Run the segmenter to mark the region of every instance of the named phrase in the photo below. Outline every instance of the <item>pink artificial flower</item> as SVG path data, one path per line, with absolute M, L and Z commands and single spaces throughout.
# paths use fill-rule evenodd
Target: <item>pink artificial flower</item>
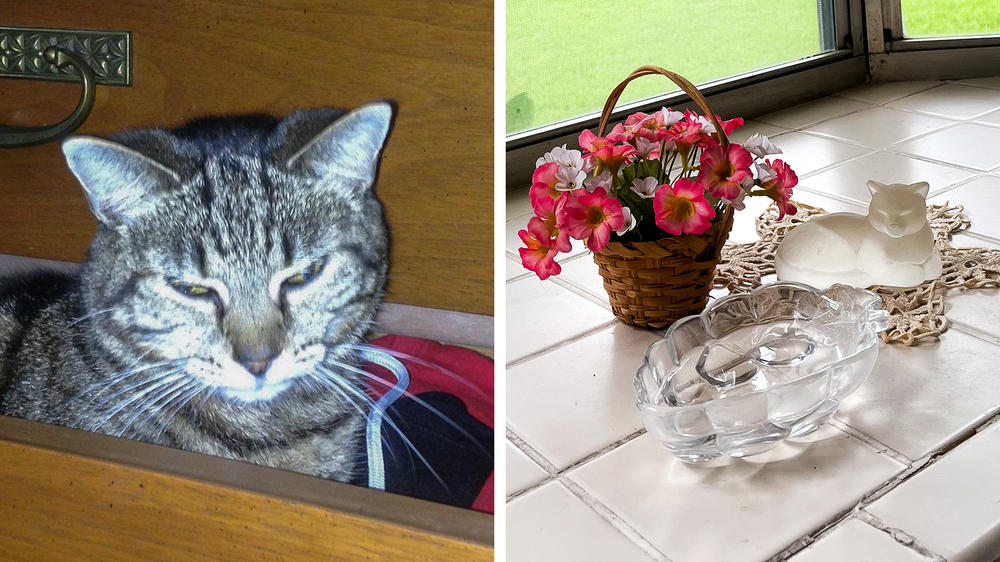
M 517 233 L 526 246 L 518 249 L 524 267 L 536 273 L 540 280 L 544 280 L 552 275 L 558 275 L 561 271 L 561 266 L 553 260 L 559 252 L 550 231 L 546 226 L 543 220 L 537 217 L 533 217 L 528 221 L 527 230 L 521 230 Z
M 580 146 L 585 150 L 587 155 L 591 154 L 600 150 L 605 147 L 626 141 L 626 135 L 622 124 L 617 124 L 606 137 L 598 137 L 589 130 L 585 130 L 579 135 L 578 140 Z
M 627 141 L 628 137 L 623 124 L 619 123 L 614 126 L 611 132 L 605 137 L 613 143 L 622 143 Z
M 529 190 L 529 197 L 533 208 L 536 214 L 542 215 L 543 211 L 551 206 L 561 197 L 562 193 L 555 187 L 558 181 L 557 174 L 559 170 L 559 164 L 552 162 L 538 166 L 533 174 L 532 184 Z
M 597 136 L 589 130 L 585 129 L 579 136 L 578 141 L 580 146 L 589 154 L 597 151 L 606 146 L 614 144 L 605 137 L 599 137 Z
M 658 141 L 658 131 L 666 129 L 662 112 L 657 112 L 651 115 L 646 114 L 642 112 L 638 112 L 629 116 L 625 121 L 624 128 L 626 134 L 629 140 L 642 138 L 651 141 Z
M 694 144 L 710 142 L 713 139 L 703 130 L 703 123 L 699 120 L 699 116 L 693 112 L 687 111 L 684 119 L 678 122 L 668 129 L 664 135 L 665 139 L 675 144 L 677 150 L 683 154 L 688 154 Z
M 543 221 L 545 227 L 549 233 L 549 238 L 553 240 L 552 247 L 561 252 L 569 252 L 572 248 L 568 232 L 557 227 L 558 219 L 558 215 L 562 213 L 562 207 L 569 195 L 562 195 L 558 200 L 554 200 L 546 198 L 540 199 L 541 204 L 536 211 L 536 216 Z
M 613 146 L 608 145 L 603 147 L 589 156 L 597 160 L 614 176 L 626 159 L 636 153 L 636 149 L 631 146 L 626 144 Z
M 744 124 L 744 120 L 741 118 L 736 118 L 724 121 L 720 116 L 716 115 L 716 119 L 718 120 L 724 131 L 727 135 L 733 134 L 731 133 Z
M 743 147 L 737 144 L 730 144 L 727 149 L 723 149 L 721 145 L 711 145 L 705 148 L 700 160 L 700 168 L 697 181 L 708 190 L 713 197 L 726 199 L 735 202 L 742 201 L 743 185 L 753 180 L 750 169 L 753 159 L 749 152 Z
M 556 225 L 561 229 L 567 231 L 573 239 L 584 240 L 588 248 L 595 252 L 599 252 L 608 242 L 611 231 L 621 229 L 624 223 L 624 218 L 620 201 L 613 197 L 609 197 L 603 188 L 597 188 L 592 194 L 581 190 L 569 193 L 558 214 L 559 221 Z
M 795 215 L 797 212 L 797 208 L 794 204 L 789 201 L 779 201 L 775 203 L 779 210 L 779 220 L 781 220 L 784 216 L 789 215 Z
M 797 185 L 798 179 L 794 171 L 783 160 L 777 159 L 772 162 L 765 159 L 766 166 L 774 171 L 774 177 L 761 183 L 761 188 L 766 192 L 767 196 L 771 198 L 776 202 L 780 212 L 779 220 L 787 214 L 792 215 L 796 214 L 797 208 L 789 201 L 792 195 L 793 187 Z
M 703 187 L 699 184 L 686 178 L 679 178 L 672 187 L 668 184 L 661 185 L 654 196 L 653 206 L 655 223 L 668 234 L 679 235 L 683 233 L 692 234 L 701 234 L 708 230 L 715 215 L 715 210 L 705 196 Z

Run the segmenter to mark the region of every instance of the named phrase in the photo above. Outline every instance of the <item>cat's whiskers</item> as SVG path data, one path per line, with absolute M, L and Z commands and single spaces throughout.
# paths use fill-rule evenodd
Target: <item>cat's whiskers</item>
M 409 449 L 413 451 L 440 484 L 444 488 L 450 492 L 450 489 L 434 468 L 430 464 L 426 458 L 398 426 L 387 413 L 381 420 L 388 424 L 393 428 Z M 371 407 L 375 408 L 375 403 L 367 396 L 362 392 L 352 387 L 341 377 L 325 365 L 321 364 L 317 366 L 318 372 L 328 375 L 326 380 L 338 385 L 344 390 L 360 398 Z M 342 367 L 348 367 L 346 364 Z M 351 368 L 347 370 L 355 370 Z
M 156 436 L 160 435 L 166 428 L 172 418 L 189 399 L 209 385 L 197 379 L 190 379 L 173 386 L 170 391 L 162 393 L 159 398 L 141 408 L 135 418 L 124 426 L 119 435 L 124 435 L 128 429 L 138 430 L 148 421 L 155 417 L 162 417 L 162 422 L 157 427 Z M 143 413 L 147 414 L 139 420 L 138 418 Z M 177 408 L 173 409 L 176 404 Z
M 156 413 L 173 398 L 177 395 L 181 393 L 196 381 L 187 377 L 183 377 L 161 391 L 154 394 L 153 396 L 137 405 L 135 414 L 128 418 L 126 418 L 121 427 L 115 434 L 120 437 L 124 435 L 145 413 L 146 417 L 141 420 L 144 422 L 152 415 Z
M 107 391 L 114 391 L 110 395 L 106 395 L 102 401 L 93 405 L 91 409 L 99 410 L 110 401 L 124 394 L 161 379 L 180 370 L 176 364 L 180 361 L 166 361 L 149 365 L 142 368 L 129 371 L 109 381 L 101 381 L 91 386 L 99 390 L 84 404 L 90 406 L 99 397 Z M 137 382 L 129 384 L 123 388 L 114 389 L 114 386 L 128 379 L 161 367 L 170 367 L 167 371 L 150 375 Z
M 469 382 L 462 376 L 439 364 L 393 349 L 371 344 L 341 344 L 345 347 L 355 350 L 374 350 L 389 354 L 399 359 L 403 359 L 426 367 L 434 369 L 461 384 L 481 397 L 492 403 L 493 398 L 477 386 Z
M 329 376 L 314 371 L 306 374 L 304 381 L 321 393 L 325 389 L 331 389 L 347 403 L 353 407 L 362 417 L 367 417 L 367 412 L 354 400 L 350 397 L 340 388 L 339 384 L 347 384 L 346 382 L 338 383 L 328 380 Z M 383 445 L 388 449 L 390 455 L 394 458 L 396 458 L 395 452 L 392 447 L 390 442 L 386 440 L 386 434 L 380 436 Z M 374 402 L 369 397 L 365 396 L 365 403 L 370 407 L 374 407 Z
M 171 370 L 163 379 L 126 400 L 122 402 L 116 407 L 98 424 L 91 424 L 88 428 L 93 431 L 97 431 L 111 420 L 123 409 L 139 400 L 144 400 L 152 392 L 157 392 L 165 386 L 174 384 L 174 382 L 187 376 L 182 370 Z
M 150 350 L 143 354 L 132 363 L 128 369 L 109 376 L 89 385 L 65 400 L 56 410 L 56 415 L 61 416 L 71 405 L 76 405 L 81 409 L 92 409 L 93 403 L 105 393 L 112 390 L 115 385 L 127 379 L 160 367 L 170 366 L 182 360 L 164 361 L 145 365 L 140 368 L 135 367 Z M 118 389 L 112 396 L 119 394 L 124 391 L 140 386 L 151 379 L 146 379 L 126 389 Z M 76 400 L 85 395 L 90 395 L 85 401 L 77 403 Z M 157 377 L 161 375 L 153 375 Z
M 402 394 L 412 400 L 443 421 L 469 440 L 478 450 L 492 460 L 492 452 L 483 447 L 471 434 L 438 409 L 432 406 L 422 399 L 407 390 L 403 390 Z M 367 371 L 344 363 L 335 362 L 335 366 L 352 372 L 368 380 L 372 380 L 384 385 L 387 389 L 396 385 L 394 383 Z
M 88 320 L 100 315 L 112 312 L 116 309 L 112 308 L 108 308 L 106 309 L 98 310 L 77 318 L 72 319 L 69 323 L 67 323 L 66 327 L 70 327 L 75 325 L 86 320 Z
M 165 414 L 164 419 L 153 435 L 153 438 L 160 437 L 180 411 L 199 394 L 209 387 L 209 385 L 199 381 L 195 381 L 201 383 L 194 386 L 183 396 L 176 400 L 176 404 L 171 410 L 164 410 Z

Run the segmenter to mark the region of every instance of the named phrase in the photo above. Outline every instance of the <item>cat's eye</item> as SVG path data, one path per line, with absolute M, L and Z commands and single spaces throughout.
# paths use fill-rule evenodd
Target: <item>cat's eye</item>
M 317 261 L 310 264 L 309 266 L 285 279 L 284 284 L 291 286 L 302 286 L 314 280 L 323 270 L 325 263 L 324 261 Z
M 170 282 L 171 287 L 184 296 L 192 298 L 212 298 L 216 295 L 214 289 L 204 286 L 183 282 L 176 281 L 174 282 Z

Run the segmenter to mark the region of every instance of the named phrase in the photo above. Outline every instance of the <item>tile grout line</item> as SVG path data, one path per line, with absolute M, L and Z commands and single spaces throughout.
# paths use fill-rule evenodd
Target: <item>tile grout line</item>
M 899 97 L 890 99 L 880 103 L 878 103 L 878 106 L 884 106 L 889 103 L 903 99 L 919 93 L 923 93 L 945 85 L 950 82 L 943 81 L 932 81 L 934 82 L 938 82 L 921 89 L 911 92 Z M 831 97 L 841 97 L 865 103 L 876 103 L 856 98 L 843 94 L 850 89 L 848 89 L 831 95 Z M 870 86 L 876 84 L 865 84 Z
M 929 195 L 927 199 L 930 199 L 944 195 L 956 190 L 982 178 L 989 175 L 988 172 L 978 172 L 974 175 L 956 182 L 937 191 L 933 195 Z M 946 198 L 945 203 L 951 203 Z M 962 170 L 965 171 L 972 171 L 970 170 Z
M 959 332 L 994 345 L 1000 345 L 1000 336 L 999 336 L 983 331 L 959 321 L 948 319 L 948 324 L 949 328 L 954 329 Z
M 560 476 L 558 481 L 573 493 L 589 508 L 653 559 L 659 562 L 671 562 L 671 560 L 654 545 L 620 516 L 602 502 L 589 493 L 575 481 L 566 476 Z
M 554 278 L 553 281 L 558 285 L 576 295 L 586 299 L 600 306 L 608 311 L 612 311 L 610 303 L 607 298 L 603 299 L 596 295 L 588 291 L 583 287 L 569 280 Z
M 543 455 L 527 443 L 527 441 L 515 433 L 510 427 L 505 428 L 505 438 L 523 452 L 534 462 L 547 472 L 548 476 L 545 481 L 551 480 L 560 471 L 557 467 Z M 537 488 L 541 483 L 530 486 L 508 497 L 508 500 L 515 495 L 527 490 Z
M 864 509 L 908 480 L 932 466 L 950 452 L 982 431 L 1000 421 L 1000 408 L 996 408 L 987 415 L 982 422 L 959 435 L 956 439 L 944 445 L 915 461 L 908 467 L 865 494 L 850 510 L 835 517 L 815 531 L 797 539 L 787 547 L 769 559 L 771 561 L 783 561 L 796 554 L 813 543 L 840 523 L 854 515 L 861 513 L 876 518 Z M 892 533 L 876 526 L 875 528 L 888 533 L 898 544 L 911 549 L 925 557 L 932 556 L 935 562 L 944 562 L 945 559 L 921 546 L 917 549 L 912 546 L 917 542 L 913 537 L 899 529 L 891 529 Z M 904 540 L 900 540 L 894 531 L 906 536 Z
M 907 467 L 911 467 L 914 462 L 907 457 L 886 444 L 873 437 L 866 434 L 841 420 L 834 417 L 829 420 L 829 424 L 861 442 L 875 451 L 878 455 L 883 455 L 894 460 Z
M 941 81 L 941 83 L 932 85 L 924 89 L 913 92 L 900 97 L 891 99 L 880 103 L 854 98 L 836 93 L 804 103 L 811 103 L 823 99 L 835 97 L 868 105 L 869 107 L 849 111 L 845 113 L 825 118 L 797 127 L 789 127 L 761 120 L 758 116 L 750 119 L 772 126 L 779 127 L 786 130 L 779 134 L 791 132 L 807 132 L 808 128 L 825 123 L 832 120 L 858 113 L 874 108 L 885 108 L 923 116 L 929 116 L 952 121 L 961 121 L 962 119 L 954 117 L 923 113 L 918 111 L 905 108 L 890 107 L 888 104 L 941 87 L 952 82 Z M 996 108 L 969 118 L 973 119 L 995 110 Z M 942 129 L 951 125 L 945 125 Z
M 897 543 L 930 560 L 937 562 L 947 562 L 945 558 L 935 553 L 924 546 L 913 536 L 900 529 L 890 527 L 880 519 L 864 509 L 858 509 L 855 515 L 855 518 L 875 529 L 886 534 Z
M 638 436 L 644 434 L 646 430 L 640 430 L 623 439 L 616 442 L 561 470 L 531 446 L 511 429 L 506 428 L 506 439 L 523 452 L 544 470 L 549 473 L 548 477 L 538 482 L 507 496 L 506 503 L 523 496 L 545 485 L 555 482 L 563 485 L 589 508 L 616 530 L 658 562 L 672 562 L 664 554 L 613 511 L 591 495 L 581 486 L 566 476 L 568 472 L 606 452 L 612 450 Z
M 567 338 L 551 344 L 544 348 L 514 359 L 510 361 L 506 364 L 506 369 L 520 365 L 529 361 L 567 346 L 577 341 L 598 333 L 615 325 L 618 321 L 615 317 L 589 330 L 575 334 Z
M 896 542 L 931 560 L 944 561 L 942 557 L 925 548 L 903 530 L 891 528 L 864 508 L 890 492 L 897 486 L 929 467 L 952 450 L 997 421 L 998 417 L 995 410 L 982 423 L 958 435 L 955 439 L 916 461 L 911 461 L 893 449 L 842 421 L 835 419 L 829 423 L 874 450 L 903 464 L 906 468 L 862 497 L 854 507 L 839 515 L 818 531 L 804 537 L 773 558 L 785 555 L 784 560 L 796 554 L 847 520 L 856 519 L 889 535 Z M 550 482 L 557 481 L 564 485 L 589 507 L 649 554 L 667 560 L 665 556 L 611 509 L 592 496 L 581 486 L 569 477 L 567 473 L 611 451 L 644 433 L 640 431 L 584 457 L 564 469 L 560 470 L 508 428 L 508 439 L 550 474 L 543 481 L 509 496 L 508 501 L 522 496 Z M 886 146 L 855 158 L 849 158 L 810 173 L 806 177 L 817 175 L 830 169 L 873 154 L 889 153 L 972 172 L 973 176 L 956 182 L 934 195 L 938 196 L 953 191 L 980 178 L 989 176 L 993 170 L 985 171 L 892 150 Z M 948 81 L 935 84 L 927 88 L 878 104 L 843 96 L 838 96 L 872 106 L 814 122 L 799 128 L 793 129 L 754 119 L 765 124 L 779 127 L 784 132 L 800 132 L 815 137 L 829 138 L 807 130 L 828 121 L 877 107 L 886 107 L 890 103 L 952 83 Z M 995 128 L 999 125 L 974 121 L 995 109 L 966 118 L 958 118 L 893 107 L 891 109 L 917 115 L 934 117 L 951 121 L 948 125 L 900 141 L 893 146 L 943 131 L 963 123 L 972 123 Z M 612 322 L 560 342 L 545 351 L 520 358 L 507 366 L 520 364 L 543 354 L 599 332 L 613 325 Z M 994 344 L 1000 344 L 1000 339 L 960 322 L 952 322 L 955 330 Z M 558 285 L 586 299 L 591 293 L 571 282 L 559 279 Z M 807 192 L 854 204 L 861 203 L 845 197 L 839 197 L 804 187 Z M 991 237 L 965 230 L 964 234 L 987 241 L 994 241 Z M 567 262 L 582 259 L 585 253 L 568 257 Z M 960 83 L 966 86 L 993 90 L 997 88 Z M 842 141 L 848 144 L 857 144 L 831 136 L 831 140 Z M 508 284 L 528 275 L 507 280 Z M 791 550 L 799 541 L 804 541 L 798 548 Z
M 597 450 L 593 451 L 578 459 L 564 468 L 560 469 L 535 450 L 522 438 L 518 436 L 518 440 L 548 464 L 542 468 L 550 472 L 549 477 L 537 483 L 524 488 L 511 495 L 508 500 L 525 494 L 551 481 L 559 478 L 567 473 L 580 467 L 610 452 L 647 433 L 644 427 L 622 438 L 603 446 Z M 527 455 L 528 451 L 522 448 Z M 513 433 L 509 429 L 508 432 Z
M 955 234 L 963 234 L 968 236 L 974 238 L 978 239 L 982 241 L 1000 245 L 1000 239 L 971 230 L 964 230 Z

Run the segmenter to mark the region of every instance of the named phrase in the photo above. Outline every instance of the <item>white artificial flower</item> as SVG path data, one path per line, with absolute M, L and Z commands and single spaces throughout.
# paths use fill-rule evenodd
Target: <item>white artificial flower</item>
M 774 179 L 778 176 L 775 170 L 774 170 L 764 162 L 756 162 L 755 166 L 757 170 L 757 177 L 761 183 L 765 183 Z
M 635 140 L 636 144 L 636 148 L 639 153 L 644 159 L 648 159 L 653 151 L 659 148 L 660 144 L 659 142 L 649 140 L 643 137 L 636 137 Z
M 679 111 L 674 111 L 668 108 L 664 107 L 661 110 L 663 117 L 665 126 L 669 128 L 671 126 L 682 120 L 684 117 L 684 113 Z
M 637 178 L 633 180 L 633 185 L 629 188 L 641 197 L 646 199 L 653 198 L 659 185 L 656 177 L 647 177 L 642 179 Z
M 746 190 L 740 190 L 739 194 L 736 198 L 732 200 L 724 198 L 720 200 L 725 204 L 731 205 L 735 210 L 743 210 L 745 207 L 744 200 L 747 194 Z
M 636 222 L 634 217 L 631 212 L 628 206 L 623 205 L 622 208 L 623 219 L 624 219 L 622 227 L 615 231 L 617 235 L 621 236 L 628 232 L 636 226 Z
M 565 144 L 560 147 L 554 147 L 551 151 L 546 153 L 541 157 L 536 160 L 536 168 L 546 163 L 555 162 L 561 167 L 584 169 L 585 165 L 581 151 L 567 149 Z
M 767 137 L 760 134 L 756 133 L 744 143 L 744 148 L 757 157 L 763 157 L 772 154 L 781 154 L 782 150 L 773 145 Z
M 612 182 L 612 176 L 608 170 L 604 170 L 597 176 L 589 178 L 584 181 L 584 185 L 588 192 L 594 192 L 599 187 L 607 191 L 609 190 Z
M 560 167 L 556 174 L 556 182 L 554 186 L 556 190 L 563 191 L 572 191 L 582 187 L 587 175 L 584 171 L 578 168 L 566 167 Z
M 705 116 L 698 116 L 697 120 L 701 125 L 702 132 L 709 134 L 714 134 L 716 131 L 715 126 L 709 118 Z

